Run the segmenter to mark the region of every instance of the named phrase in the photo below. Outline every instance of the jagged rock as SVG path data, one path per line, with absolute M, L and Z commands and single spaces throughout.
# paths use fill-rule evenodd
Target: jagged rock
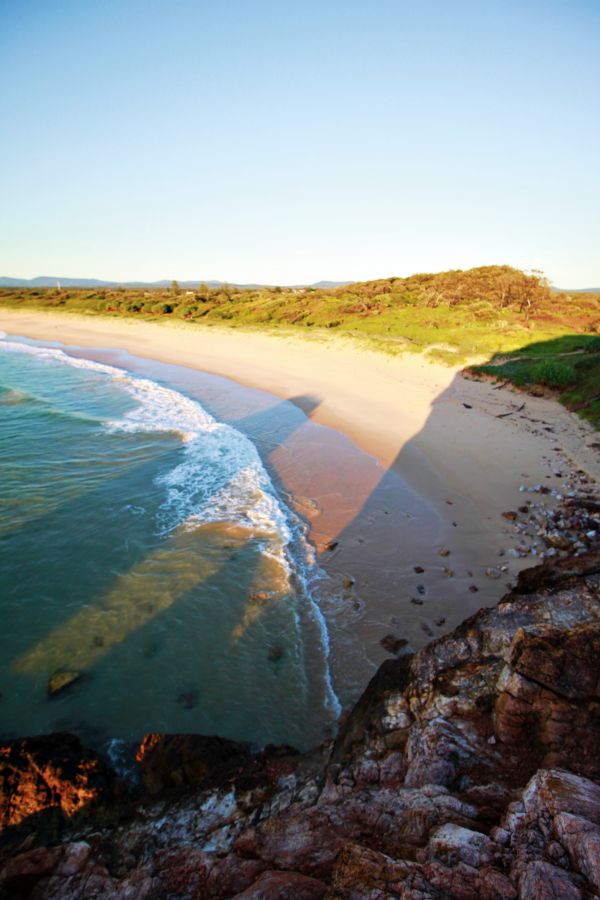
M 103 802 L 110 803 L 121 789 L 119 781 L 97 754 L 84 748 L 77 737 L 67 734 L 54 734 L 13 740 L 0 745 L 0 832 L 15 826 L 29 830 L 40 827 L 39 817 L 43 814 L 58 826 L 76 813 Z
M 83 897 L 222 898 L 321 897 L 354 900 L 395 897 L 405 900 L 511 900 L 515 898 L 592 898 L 600 894 L 600 700 L 600 552 L 544 565 L 522 573 L 515 589 L 494 608 L 483 610 L 412 657 L 405 653 L 384 663 L 342 725 L 334 745 L 313 754 L 296 755 L 288 748 L 269 748 L 255 756 L 236 743 L 195 736 L 149 736 L 141 747 L 140 764 L 149 789 L 164 791 L 159 797 L 145 796 L 121 826 L 103 826 L 86 840 L 49 848 L 22 848 L 0 870 L 0 885 L 38 898 Z
M 248 758 L 249 752 L 247 745 L 216 737 L 197 735 L 174 735 L 148 734 L 144 739 L 136 755 L 143 783 L 150 793 L 156 793 L 166 788 L 187 785 L 201 785 L 211 774 L 238 766 Z
M 300 874 L 296 872 L 276 871 L 268 871 L 263 873 L 251 887 L 236 895 L 236 900 L 321 900 L 327 890 L 327 885 L 320 881 Z

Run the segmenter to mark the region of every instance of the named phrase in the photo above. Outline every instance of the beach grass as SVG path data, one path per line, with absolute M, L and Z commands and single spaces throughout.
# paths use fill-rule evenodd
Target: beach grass
M 526 272 L 506 266 L 484 266 L 478 268 L 346 284 L 335 287 L 243 287 L 199 284 L 185 290 L 175 282 L 169 287 L 66 288 L 0 288 L 0 306 L 33 310 L 50 310 L 151 321 L 177 321 L 183 326 L 214 325 L 262 332 L 300 334 L 319 340 L 338 334 L 386 354 L 422 353 L 432 360 L 453 364 L 479 362 L 471 368 L 472 374 L 501 378 L 527 390 L 537 386 L 556 393 L 562 402 L 598 425 L 599 420 L 600 294 L 585 292 L 559 292 L 552 290 L 541 272 Z
M 496 353 L 487 364 L 470 366 L 469 371 L 476 377 L 482 375 L 493 378 L 498 383 L 506 381 L 526 390 L 544 389 L 553 393 L 566 406 L 591 422 L 596 428 L 600 428 L 600 335 L 566 335 L 545 341 L 537 341 L 508 353 Z

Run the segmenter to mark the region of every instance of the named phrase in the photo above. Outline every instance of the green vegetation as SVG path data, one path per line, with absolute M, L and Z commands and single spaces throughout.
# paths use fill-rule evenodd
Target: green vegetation
M 456 270 L 434 274 L 424 274 L 359 283 L 331 289 L 266 287 L 257 289 L 241 289 L 225 284 L 212 289 L 203 284 L 193 291 L 181 289 L 177 282 L 162 290 L 119 289 L 0 289 L 0 301 L 2 305 L 152 319 L 169 317 L 188 321 L 248 328 L 301 330 L 325 336 L 333 331 L 369 341 L 387 352 L 424 351 L 434 357 L 455 361 L 511 350 L 534 339 L 541 341 L 568 333 L 600 333 L 600 297 L 592 294 L 556 294 L 551 291 L 541 273 L 527 274 L 507 266 L 487 266 L 466 271 Z
M 455 270 L 434 274 L 418 274 L 405 278 L 389 278 L 325 289 L 268 287 L 243 289 L 225 284 L 213 289 L 202 283 L 196 290 L 183 290 L 177 282 L 164 289 L 0 289 L 0 304 L 11 307 L 61 310 L 92 315 L 104 315 L 151 320 L 179 320 L 193 327 L 199 323 L 249 329 L 299 331 L 320 338 L 337 332 L 389 353 L 422 352 L 435 359 L 454 363 L 491 357 L 495 373 L 524 386 L 537 384 L 564 391 L 565 402 L 576 406 L 589 400 L 587 393 L 577 399 L 584 371 L 581 342 L 600 341 L 600 314 L 600 294 L 553 292 L 540 272 L 526 273 L 508 266 L 486 266 L 465 271 Z M 559 352 L 548 350 L 555 340 L 561 340 Z M 589 381 L 599 383 L 591 365 Z M 594 418 L 594 402 L 586 414 Z M 587 359 L 597 361 L 597 349 Z M 506 358 L 504 369 L 499 354 Z
M 497 382 L 509 381 L 517 386 L 532 390 L 541 387 L 557 391 L 560 401 L 570 409 L 576 411 L 600 429 L 600 335 L 574 335 L 570 334 L 544 342 L 535 342 L 507 354 L 495 354 L 487 364 L 471 366 L 469 371 L 476 376 L 484 375 L 494 378 Z

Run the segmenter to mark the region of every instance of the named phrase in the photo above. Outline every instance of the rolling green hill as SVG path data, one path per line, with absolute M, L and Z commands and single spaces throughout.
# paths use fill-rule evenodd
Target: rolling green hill
M 477 370 L 479 374 L 495 374 L 525 387 L 534 383 L 561 392 L 562 400 L 596 421 L 598 374 L 600 322 L 600 295 L 589 292 L 555 292 L 539 272 L 528 273 L 506 266 L 486 266 L 477 268 L 370 281 L 330 287 L 281 288 L 277 287 L 244 288 L 222 285 L 182 289 L 177 283 L 152 290 L 137 288 L 0 288 L 0 304 L 8 307 L 42 309 L 152 320 L 179 319 L 193 327 L 198 323 L 250 329 L 296 331 L 320 337 L 337 332 L 388 353 L 421 352 L 444 362 L 488 361 L 488 367 Z M 580 397 L 578 390 L 580 378 L 589 384 Z M 553 360 L 564 369 L 551 371 L 547 364 Z

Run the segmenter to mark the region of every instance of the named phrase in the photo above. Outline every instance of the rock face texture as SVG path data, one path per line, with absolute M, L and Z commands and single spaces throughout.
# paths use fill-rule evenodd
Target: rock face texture
M 97 754 L 83 748 L 78 738 L 69 734 L 52 735 L 14 740 L 0 746 L 0 832 L 16 827 L 39 830 L 41 826 L 60 828 L 63 823 L 77 814 L 83 814 L 89 806 L 111 805 L 117 798 L 122 789 L 113 773 Z
M 69 820 L 51 845 L 26 832 L 27 818 L 17 778 L 3 774 L 2 821 L 6 829 L 0 864 L 0 896 L 42 898 L 315 898 L 347 898 L 351 900 L 446 898 L 536 898 L 594 898 L 600 894 L 600 552 L 529 569 L 497 607 L 479 613 L 414 656 L 402 655 L 383 664 L 342 726 L 336 742 L 304 756 L 285 748 L 268 748 L 258 755 L 230 742 L 189 736 L 149 736 L 138 753 L 145 789 L 125 803 L 120 823 Z M 64 736 L 55 736 L 57 755 Z

